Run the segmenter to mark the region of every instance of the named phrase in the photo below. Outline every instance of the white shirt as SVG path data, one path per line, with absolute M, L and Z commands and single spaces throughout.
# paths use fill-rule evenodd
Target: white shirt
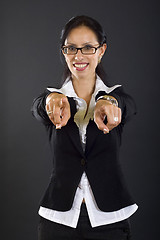
M 86 205 L 90 221 L 92 227 L 96 227 L 102 225 L 118 222 L 128 218 L 137 210 L 138 206 L 135 204 L 128 206 L 117 211 L 108 212 L 104 212 L 99 209 L 97 205 L 90 185 L 85 172 L 84 172 L 81 178 L 81 180 L 77 188 L 74 199 L 72 207 L 69 211 L 58 211 L 46 208 L 41 206 L 39 210 L 39 215 L 51 221 L 66 225 L 76 229 L 80 212 L 81 204 L 84 197 Z M 86 101 L 82 99 L 77 96 L 72 85 L 72 81 L 68 78 L 63 85 L 61 89 L 49 88 L 47 89 L 52 92 L 56 91 L 63 94 L 69 97 L 73 97 L 76 102 L 77 112 L 74 117 L 74 120 L 78 127 L 82 145 L 83 149 L 84 149 L 86 141 L 86 129 L 90 119 L 93 119 L 95 103 L 95 98 L 96 94 L 100 91 L 104 91 L 108 94 L 116 88 L 122 85 L 116 85 L 110 88 L 105 85 L 98 75 L 97 76 L 95 90 L 90 101 L 88 110 L 86 115 L 87 106 Z

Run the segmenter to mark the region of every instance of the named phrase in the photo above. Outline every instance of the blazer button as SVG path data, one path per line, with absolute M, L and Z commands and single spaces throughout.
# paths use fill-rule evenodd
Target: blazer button
M 85 165 L 85 160 L 83 159 L 81 159 L 81 165 L 85 166 L 83 165 Z

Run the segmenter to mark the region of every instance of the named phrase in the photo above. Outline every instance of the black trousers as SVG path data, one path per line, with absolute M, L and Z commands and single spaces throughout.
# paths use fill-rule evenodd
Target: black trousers
M 130 240 L 131 238 L 130 224 L 128 219 L 116 223 L 105 225 L 100 226 L 92 228 L 90 222 L 85 204 L 83 203 L 81 207 L 80 217 L 79 218 L 77 228 L 73 228 L 60 224 L 50 221 L 44 218 L 40 217 L 40 221 L 38 227 L 38 240 Z

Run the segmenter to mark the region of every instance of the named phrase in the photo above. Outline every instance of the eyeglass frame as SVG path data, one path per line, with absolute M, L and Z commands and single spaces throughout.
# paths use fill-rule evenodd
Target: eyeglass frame
M 90 47 L 95 49 L 95 52 L 94 53 L 84 54 L 82 51 L 82 49 L 86 47 L 86 46 L 80 48 L 76 48 L 75 46 L 76 52 L 74 54 L 70 54 L 64 53 L 64 49 L 67 48 L 69 48 L 69 46 L 67 47 L 68 46 L 63 46 L 61 49 L 65 55 L 76 55 L 78 52 L 79 49 L 83 55 L 92 55 L 96 53 L 97 49 L 98 49 L 103 46 L 101 45 L 103 44 L 99 45 L 98 47 L 91 46 L 93 47 Z

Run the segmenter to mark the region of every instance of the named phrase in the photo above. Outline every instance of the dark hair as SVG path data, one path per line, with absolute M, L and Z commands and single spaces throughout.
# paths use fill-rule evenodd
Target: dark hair
M 100 24 L 94 19 L 90 17 L 83 15 L 79 16 L 77 16 L 70 19 L 66 24 L 64 28 L 61 33 L 60 43 L 60 47 L 62 48 L 67 37 L 71 30 L 77 27 L 82 26 L 86 26 L 89 28 L 96 34 L 99 44 L 102 45 L 105 43 L 106 43 L 106 37 L 105 33 L 102 28 Z M 103 68 L 101 63 L 99 63 L 96 69 L 96 72 L 101 79 L 106 83 L 106 80 L 107 76 Z M 63 82 L 64 82 L 67 77 L 72 75 L 71 74 L 71 73 L 65 61 L 64 63 Z M 61 55 L 62 57 L 62 52 Z

